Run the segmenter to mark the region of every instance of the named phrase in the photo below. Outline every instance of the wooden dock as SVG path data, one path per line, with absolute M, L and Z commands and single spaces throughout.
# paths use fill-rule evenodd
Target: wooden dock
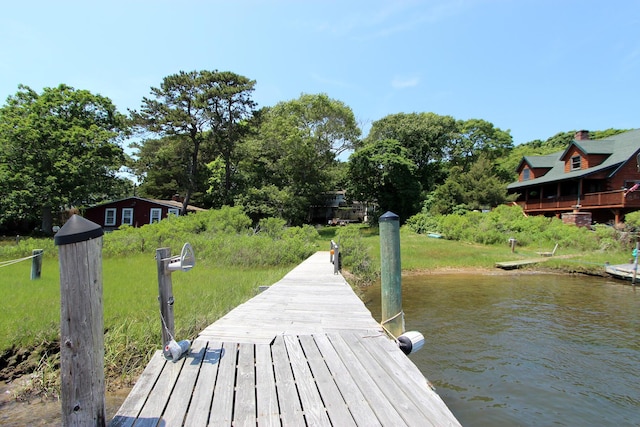
M 328 252 L 318 252 L 299 265 L 281 280 L 206 328 L 193 343 L 188 355 L 175 363 L 165 360 L 161 351 L 156 352 L 113 420 L 110 426 L 317 426 L 460 426 L 458 422 L 418 369 L 383 332 L 380 326 L 341 275 L 334 275 Z
M 506 270 L 519 268 L 523 266 L 535 264 L 543 262 L 548 260 L 548 258 L 537 258 L 535 259 L 525 259 L 509 261 L 500 262 L 496 262 L 495 265 L 498 268 L 504 269 Z
M 610 265 L 609 264 L 605 265 L 605 272 L 616 278 L 624 280 L 633 280 L 634 276 L 638 279 L 640 279 L 640 269 L 635 264 L 631 263 L 622 264 Z

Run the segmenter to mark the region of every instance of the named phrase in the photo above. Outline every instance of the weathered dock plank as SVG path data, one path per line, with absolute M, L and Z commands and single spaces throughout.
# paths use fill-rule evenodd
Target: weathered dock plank
M 307 260 L 270 288 L 233 310 L 203 331 L 194 342 L 188 354 L 176 363 L 165 360 L 160 351 L 156 353 L 112 422 L 111 426 L 149 425 L 178 426 L 385 426 L 416 425 L 459 426 L 458 422 L 418 369 L 386 335 L 341 275 L 334 275 L 327 253 L 318 253 Z
M 200 367 L 199 375 L 194 388 L 189 408 L 184 425 L 198 427 L 207 425 L 209 419 L 211 404 L 217 377 L 219 362 L 223 352 L 222 343 L 213 341 L 211 342 L 206 342 L 204 347 L 206 348 Z M 190 351 L 188 358 L 193 354 Z
M 257 421 L 259 426 L 280 426 L 280 414 L 278 404 L 278 398 L 276 388 L 271 352 L 271 346 L 267 344 L 256 344 L 256 357 L 255 361 L 256 369 L 256 384 L 257 414 Z

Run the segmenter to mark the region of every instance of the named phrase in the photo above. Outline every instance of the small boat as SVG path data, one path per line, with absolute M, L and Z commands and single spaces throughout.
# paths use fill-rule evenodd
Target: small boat
M 618 264 L 614 265 L 606 264 L 605 267 L 605 272 L 619 279 L 628 280 L 632 280 L 634 276 L 634 271 L 636 271 L 636 278 L 640 281 L 640 268 L 638 268 L 637 264 L 631 263 L 625 264 Z

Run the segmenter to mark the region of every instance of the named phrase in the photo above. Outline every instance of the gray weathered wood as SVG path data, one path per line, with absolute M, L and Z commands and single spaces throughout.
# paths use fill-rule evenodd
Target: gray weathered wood
M 31 280 L 35 280 L 40 278 L 41 274 L 43 258 L 43 249 L 33 249 L 32 252 L 31 277 Z
M 379 426 L 381 424 L 365 396 L 366 390 L 361 390 L 334 347 L 326 335 L 314 336 L 314 340 L 320 351 L 327 366 L 343 397 L 356 424 L 360 426 Z
M 314 376 L 309 368 L 306 358 L 299 341 L 296 336 L 291 335 L 283 337 L 291 366 L 302 407 L 306 421 L 309 425 L 330 426 L 331 424 L 327 415 L 325 407 L 316 385 Z
M 191 355 L 178 363 L 164 362 L 164 369 L 155 376 L 145 374 L 141 380 L 152 385 L 137 384 L 121 410 L 122 414 L 136 413 L 139 418 L 136 425 L 172 425 L 197 426 L 216 425 L 301 426 L 320 425 L 345 426 L 459 425 L 444 403 L 427 385 L 427 381 L 417 368 L 386 335 L 351 288 L 340 275 L 334 275 L 325 253 L 317 253 L 268 289 L 235 309 L 204 330 L 193 343 Z M 171 392 L 167 397 L 165 388 L 172 383 Z M 200 361 L 198 350 L 206 348 Z M 128 401 L 132 399 L 146 401 L 141 404 Z M 190 402 L 185 398 L 192 388 Z M 176 365 L 182 368 L 179 372 L 173 371 Z
M 102 301 L 103 295 L 102 268 L 102 236 L 97 238 L 68 244 L 59 245 L 61 308 L 60 326 L 61 336 L 60 367 L 61 377 L 62 421 L 65 426 L 78 425 L 89 425 L 104 426 L 106 422 L 104 387 L 104 327 Z
M 330 418 L 331 424 L 338 426 L 354 426 L 356 425 L 347 405 L 329 369 L 325 360 L 319 350 L 313 336 L 308 335 L 304 335 L 298 337 L 314 379 L 322 398 L 327 413 Z
M 164 412 L 164 410 L 171 396 L 172 391 L 177 381 L 185 359 L 184 358 L 175 363 L 171 362 L 165 363 L 162 375 L 159 376 L 140 413 L 139 418 L 135 424 L 136 427 L 143 426 L 147 427 L 156 426 L 159 418 Z
M 209 421 L 209 426 L 230 426 L 232 422 L 233 407 L 235 390 L 234 387 L 238 347 L 238 343 L 224 343 L 222 355 L 220 359 L 218 374 L 215 386 Z
M 400 401 L 401 407 L 396 406 L 397 400 L 390 401 L 382 390 L 378 387 L 378 383 L 372 379 L 371 375 L 378 375 L 378 372 L 368 372 L 368 367 L 363 365 L 360 360 L 358 355 L 354 352 L 341 335 L 333 333 L 328 335 L 331 343 L 339 355 L 350 376 L 354 379 L 369 405 L 375 413 L 382 425 L 406 425 L 399 411 L 403 410 L 404 403 Z
M 196 380 L 200 371 L 200 366 L 205 355 L 206 349 L 206 343 L 199 341 L 195 341 L 191 347 L 187 355 L 182 357 L 185 359 L 179 376 L 163 414 L 163 419 L 168 426 L 175 425 L 182 425 L 185 418 L 191 399 Z
M 276 383 L 277 390 L 280 407 L 281 418 L 283 426 L 297 426 L 304 425 L 304 419 L 300 402 L 283 338 L 284 337 L 280 336 L 275 339 L 271 349 L 272 353 Z
M 164 366 L 166 361 L 161 351 L 156 351 L 143 372 L 136 382 L 124 403 L 119 409 L 110 424 L 111 427 L 128 427 L 133 426 L 145 402 Z
M 255 359 L 256 368 L 257 421 L 259 426 L 267 426 L 271 427 L 280 426 L 280 419 L 274 372 L 271 354 L 271 346 L 267 344 L 256 344 L 256 361 Z
M 414 389 L 411 387 L 401 386 L 402 382 L 402 375 L 398 373 L 392 364 L 386 363 L 380 364 L 381 360 L 385 361 L 385 357 L 379 360 L 374 355 L 378 350 L 377 348 L 373 351 L 363 339 L 352 333 L 347 333 L 341 336 L 349 343 L 350 348 L 354 353 L 377 387 L 384 395 L 386 400 L 394 403 L 395 408 L 407 425 L 418 427 L 432 425 L 426 414 L 422 413 L 419 406 L 412 400 Z
M 236 388 L 234 406 L 234 418 L 233 425 L 237 427 L 240 426 L 247 426 L 255 427 L 256 423 L 256 385 L 254 344 L 239 344 L 236 379 Z
M 166 348 L 167 344 L 173 339 L 175 331 L 174 320 L 174 311 L 173 307 L 174 301 L 172 290 L 172 283 L 171 272 L 166 268 L 170 262 L 171 252 L 171 248 L 160 248 L 156 250 L 157 273 L 159 297 L 158 297 L 160 312 L 160 318 L 162 337 L 162 348 L 166 358 L 170 358 L 170 353 Z
M 219 363 L 223 353 L 222 343 L 218 342 L 206 342 L 195 340 L 194 346 L 202 343 L 206 343 L 206 350 L 200 368 L 199 375 L 194 388 L 191 402 L 185 422 L 185 426 L 195 427 L 206 426 L 209 420 L 211 405 L 218 372 Z

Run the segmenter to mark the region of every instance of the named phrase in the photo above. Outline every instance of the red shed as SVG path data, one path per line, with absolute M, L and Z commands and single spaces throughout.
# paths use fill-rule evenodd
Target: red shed
M 84 217 L 89 220 L 100 225 L 107 231 L 117 229 L 121 224 L 126 224 L 137 227 L 159 221 L 165 218 L 170 214 L 179 215 L 182 207 L 182 202 L 175 200 L 163 200 L 147 199 L 135 196 L 119 200 L 105 203 L 88 208 L 84 211 Z M 204 209 L 189 205 L 186 210 L 190 212 L 203 211 Z

